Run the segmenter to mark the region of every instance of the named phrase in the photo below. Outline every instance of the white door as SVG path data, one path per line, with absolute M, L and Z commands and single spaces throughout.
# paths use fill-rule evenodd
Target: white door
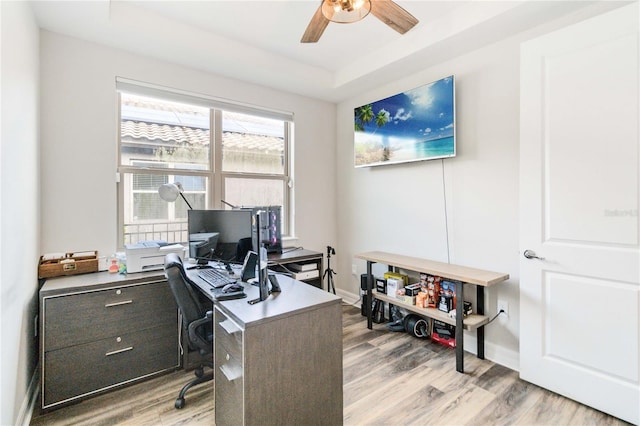
M 639 342 L 640 338 L 639 163 L 639 72 L 638 7 L 635 3 L 522 44 L 521 52 L 520 217 L 521 276 L 520 281 L 520 375 L 523 379 L 630 422 L 640 423 Z

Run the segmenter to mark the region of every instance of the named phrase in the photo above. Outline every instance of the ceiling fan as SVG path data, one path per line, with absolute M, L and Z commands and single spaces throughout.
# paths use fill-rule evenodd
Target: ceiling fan
M 301 39 L 301 43 L 314 43 L 318 41 L 330 21 L 341 23 L 351 23 L 362 19 L 371 12 L 375 16 L 383 22 L 401 34 L 405 33 L 418 23 L 417 19 L 400 6 L 391 0 L 322 0 L 320 5 L 316 11 L 305 31 Z

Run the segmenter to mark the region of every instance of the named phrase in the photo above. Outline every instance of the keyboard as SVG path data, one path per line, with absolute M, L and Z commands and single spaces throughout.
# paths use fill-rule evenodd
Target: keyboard
M 198 271 L 199 277 L 208 283 L 215 288 L 219 288 L 229 284 L 237 282 L 237 279 L 231 277 L 225 273 L 217 269 L 204 269 Z

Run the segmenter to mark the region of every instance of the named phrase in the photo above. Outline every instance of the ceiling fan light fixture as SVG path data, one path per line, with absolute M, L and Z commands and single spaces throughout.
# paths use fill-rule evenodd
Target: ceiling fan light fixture
M 321 7 L 323 16 L 332 22 L 341 23 L 351 23 L 359 21 L 368 15 L 371 9 L 371 0 L 324 0 Z

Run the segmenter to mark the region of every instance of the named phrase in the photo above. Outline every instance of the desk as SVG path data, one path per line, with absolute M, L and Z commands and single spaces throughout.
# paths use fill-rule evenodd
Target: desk
M 282 292 L 270 295 L 265 301 L 252 305 L 246 302 L 259 296 L 258 286 L 244 284 L 247 298 L 221 301 L 214 300 L 214 348 L 216 425 L 313 424 L 343 424 L 342 334 L 341 298 L 283 275 L 277 275 Z M 213 300 L 209 285 L 198 277 L 197 270 L 187 270 L 187 274 L 203 293 Z
M 270 268 L 277 271 L 296 272 L 291 269 L 291 264 L 315 264 L 315 268 L 318 272 L 318 276 L 299 280 L 302 281 L 322 289 L 323 259 L 323 253 L 305 249 L 289 249 L 285 248 L 282 253 L 272 253 L 268 255 L 268 259 Z

